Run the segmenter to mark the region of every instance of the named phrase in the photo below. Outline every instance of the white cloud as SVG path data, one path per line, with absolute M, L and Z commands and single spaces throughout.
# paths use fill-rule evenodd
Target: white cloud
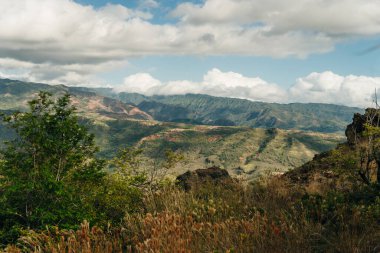
M 124 84 L 115 88 L 115 91 L 119 92 L 123 91 L 128 92 L 135 92 L 147 95 L 169 95 L 193 93 L 194 94 L 207 94 L 215 96 L 233 97 L 238 98 L 243 98 L 260 101 L 279 102 L 284 102 L 286 98 L 286 93 L 279 86 L 267 82 L 259 78 L 244 77 L 240 74 L 232 72 L 223 72 L 217 69 L 212 69 L 204 76 L 202 82 L 194 82 L 185 80 L 177 81 L 172 81 L 164 83 L 154 78 L 150 75 L 146 73 L 141 73 L 130 76 L 125 79 Z
M 201 5 L 186 3 L 180 4 L 171 14 L 179 19 L 178 23 L 155 24 L 150 13 L 139 8 L 130 9 L 120 5 L 109 4 L 99 9 L 82 5 L 70 0 L 20 0 L 14 1 L 0 0 L 0 8 L 2 12 L 0 19 L 0 56 L 37 63 L 49 62 L 69 64 L 74 63 L 90 63 L 113 61 L 136 55 L 167 54 L 189 54 L 212 55 L 230 54 L 261 55 L 283 57 L 291 55 L 303 57 L 311 53 L 318 53 L 332 50 L 335 44 L 343 38 L 362 35 L 380 34 L 380 5 L 377 0 L 368 0 L 364 3 L 360 0 L 310 0 L 306 1 L 290 0 L 285 1 L 269 0 L 207 0 Z M 158 2 L 153 0 L 142 0 L 139 5 L 151 8 L 158 7 Z
M 373 97 L 375 89 L 380 90 L 380 77 L 376 77 L 356 76 L 352 75 L 346 76 L 341 76 L 328 71 L 320 73 L 312 73 L 305 77 L 299 78 L 293 86 L 287 90 L 283 89 L 279 86 L 265 81 L 257 77 L 246 77 L 238 73 L 232 72 L 223 72 L 217 69 L 213 69 L 204 75 L 202 82 L 194 82 L 186 80 L 176 81 L 172 81 L 164 83 L 156 79 L 147 73 L 141 73 L 130 76 L 126 78 L 123 85 L 115 87 L 115 91 L 120 92 L 135 92 L 147 95 L 176 95 L 192 93 L 193 94 L 207 94 L 216 96 L 240 98 L 257 101 L 284 103 L 296 102 L 311 103 L 309 102 L 320 103 L 340 104 L 343 105 L 361 107 L 363 108 L 373 106 Z
M 124 91 L 128 91 L 130 93 L 139 93 L 147 95 L 154 95 L 155 91 L 154 90 L 162 85 L 162 83 L 158 80 L 152 77 L 150 74 L 146 73 L 139 73 L 132 75 L 124 79 L 124 85 L 120 87 L 116 87 L 115 90 L 118 92 Z
M 187 2 L 179 5 L 172 13 L 172 15 L 180 18 L 183 23 L 198 25 L 203 25 L 209 23 L 217 25 L 221 23 L 226 24 L 251 25 L 256 25 L 268 27 L 270 32 L 285 33 L 293 31 L 303 31 L 321 33 L 338 36 L 367 35 L 379 34 L 380 28 L 380 21 L 378 18 L 380 11 L 380 6 L 378 0 L 369 0 L 365 1 L 359 0 L 306 0 L 302 1 L 296 0 L 289 0 L 285 1 L 271 0 L 260 1 L 256 0 L 206 0 L 203 4 L 199 5 Z
M 142 9 L 150 9 L 157 8 L 159 7 L 159 3 L 157 1 L 153 0 L 140 0 L 139 3 L 139 8 Z
M 350 106 L 367 107 L 373 106 L 373 95 L 376 89 L 380 90 L 380 77 L 354 76 L 356 75 L 341 76 L 328 71 L 321 73 L 312 73 L 306 77 L 299 78 L 296 83 L 289 91 L 289 100 L 297 102 L 316 102 L 321 103 L 342 104 Z
M 101 73 L 124 67 L 128 64 L 126 61 L 112 61 L 104 63 L 92 64 L 63 64 L 41 63 L 36 63 L 24 61 L 21 61 L 9 58 L 0 58 L 0 78 L 8 78 L 31 82 L 39 82 L 53 84 L 68 84 L 72 86 L 99 86 L 106 85 L 104 81 L 99 80 L 93 73 Z
M 127 8 L 121 5 L 111 4 L 98 8 L 88 5 L 82 5 L 72 0 L 0 0 L 0 72 L 5 73 L 21 73 L 20 77 L 38 81 L 45 81 L 51 83 L 63 82 L 67 84 L 88 83 L 98 71 L 115 68 L 129 57 L 149 55 L 239 55 L 283 57 L 291 56 L 304 57 L 310 54 L 328 52 L 338 43 L 354 37 L 370 36 L 380 34 L 380 5 L 378 0 L 289 0 L 285 1 L 271 0 L 206 0 L 198 5 L 186 2 L 178 5 L 170 14 L 176 18 L 165 24 L 156 24 L 150 9 L 160 7 L 157 0 L 140 0 L 137 9 Z
M 222 72 L 217 69 L 213 69 L 204 76 L 204 80 L 202 85 L 207 89 L 207 94 L 219 96 L 225 96 L 241 98 L 246 98 L 254 100 L 262 101 L 275 102 L 283 102 L 286 98 L 286 94 L 280 87 L 275 84 L 269 83 L 259 78 L 255 77 L 246 77 L 238 73 L 232 72 Z

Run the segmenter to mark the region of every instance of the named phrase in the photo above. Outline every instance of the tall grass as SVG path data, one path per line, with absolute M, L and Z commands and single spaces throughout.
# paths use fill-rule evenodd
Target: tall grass
M 380 252 L 380 227 L 376 217 L 362 213 L 359 209 L 352 208 L 348 203 L 337 204 L 337 197 L 332 198 L 335 207 L 330 210 L 328 201 L 320 201 L 320 198 L 306 195 L 302 190 L 290 186 L 279 180 L 271 180 L 264 185 L 260 184 L 243 187 L 237 183 L 221 186 L 210 184 L 200 185 L 188 193 L 173 186 L 163 187 L 159 191 L 146 193 L 144 201 L 144 213 L 128 215 L 118 228 L 107 227 L 102 229 L 84 222 L 77 231 L 69 231 L 50 228 L 39 232 L 29 231 L 19 240 L 17 245 L 7 247 L 6 252 L 106 252 L 267 252 Z

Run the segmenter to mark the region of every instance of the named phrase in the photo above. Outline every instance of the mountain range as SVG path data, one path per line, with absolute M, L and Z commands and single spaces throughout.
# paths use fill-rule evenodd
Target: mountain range
M 170 149 L 184 154 L 185 159 L 169 173 L 175 175 L 189 169 L 195 169 L 215 165 L 227 169 L 234 175 L 249 178 L 256 178 L 266 173 L 283 172 L 299 166 L 312 159 L 314 155 L 331 149 L 344 140 L 343 132 L 346 126 L 351 120 L 354 113 L 363 111 L 362 109 L 336 105 L 322 104 L 279 104 L 256 102 L 241 99 L 216 97 L 205 95 L 194 94 L 167 96 L 146 96 L 134 93 L 115 93 L 109 88 L 70 87 L 62 85 L 55 86 L 37 83 L 28 83 L 16 80 L 0 79 L 0 112 L 9 113 L 13 111 L 27 109 L 27 101 L 36 97 L 39 91 L 47 91 L 58 96 L 67 92 L 71 94 L 72 102 L 76 107 L 82 123 L 87 125 L 95 135 L 97 143 L 101 149 L 100 156 L 112 157 L 120 147 L 133 146 L 142 148 L 145 160 L 161 159 L 165 150 Z M 14 135 L 0 123 L 0 139 L 5 140 Z
M 178 122 L 197 124 L 231 126 L 247 126 L 257 128 L 270 128 L 295 129 L 328 133 L 335 132 L 343 132 L 346 126 L 351 120 L 354 113 L 363 111 L 362 109 L 338 105 L 313 103 L 305 104 L 300 103 L 284 104 L 257 102 L 241 99 L 209 96 L 209 95 L 194 94 L 163 96 L 145 96 L 134 93 L 119 93 L 112 96 L 124 102 L 134 104 L 142 110 L 148 113 L 157 120 L 161 121 Z

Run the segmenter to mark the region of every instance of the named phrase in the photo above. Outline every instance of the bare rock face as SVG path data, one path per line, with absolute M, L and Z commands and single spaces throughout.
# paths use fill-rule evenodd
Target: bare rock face
M 194 171 L 188 171 L 181 175 L 180 175 L 176 178 L 177 182 L 177 185 L 181 186 L 183 189 L 187 191 L 191 189 L 195 186 L 201 184 L 208 183 L 206 182 L 217 184 L 227 184 L 232 182 L 232 179 L 227 171 L 218 167 L 214 166 L 206 169 L 198 169 Z

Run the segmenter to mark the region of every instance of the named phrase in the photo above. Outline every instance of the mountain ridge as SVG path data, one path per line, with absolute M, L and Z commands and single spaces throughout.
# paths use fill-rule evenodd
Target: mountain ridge
M 96 113 L 107 117 L 114 113 L 113 109 L 120 111 L 120 107 L 124 106 L 126 112 L 133 111 L 136 115 L 124 115 L 130 118 L 164 121 L 168 122 L 187 123 L 207 125 L 234 126 L 246 126 L 256 128 L 269 128 L 292 129 L 331 133 L 338 132 L 343 133 L 347 124 L 351 121 L 353 113 L 363 113 L 364 109 L 339 105 L 318 103 L 294 103 L 286 104 L 252 101 L 245 99 L 218 97 L 202 94 L 171 95 L 165 96 L 161 95 L 147 96 L 136 93 L 115 93 L 109 88 L 71 87 L 63 85 L 52 85 L 37 83 L 28 83 L 20 81 L 7 79 L 0 79 L 0 109 L 18 109 L 26 104 L 26 100 L 41 89 L 54 93 L 61 92 L 69 92 L 75 96 L 87 98 L 98 98 L 98 104 L 103 105 L 103 109 L 110 107 L 110 103 L 117 106 L 101 112 L 99 107 Z M 24 95 L 23 101 L 12 101 L 12 94 L 18 96 Z M 87 107 L 87 111 L 91 111 L 91 105 L 81 107 Z M 15 108 L 9 108 L 13 103 Z
M 200 94 L 195 94 L 164 96 L 146 96 L 134 94 L 120 93 L 118 96 L 121 101 L 132 103 L 153 116 L 156 120 L 163 121 L 176 122 L 180 120 L 195 121 L 206 125 L 243 126 L 266 128 L 297 129 L 324 132 L 343 132 L 346 126 L 350 121 L 353 114 L 364 111 L 363 109 L 352 107 L 331 104 L 311 103 L 306 104 L 300 103 L 282 104 L 251 101 L 243 99 L 216 97 Z
M 82 87 L 52 86 L 44 84 L 28 83 L 17 81 L 0 79 L 0 111 L 9 112 L 27 108 L 27 102 L 35 97 L 41 89 L 50 92 L 57 96 L 68 92 L 72 94 L 72 102 L 78 109 L 78 115 L 82 121 L 96 137 L 96 142 L 101 148 L 100 157 L 112 157 L 121 147 L 134 147 L 144 149 L 144 159 L 152 161 L 160 158 L 166 149 L 183 153 L 186 159 L 170 172 L 174 175 L 179 173 L 186 169 L 197 169 L 206 167 L 212 164 L 219 166 L 230 171 L 232 175 L 246 177 L 250 179 L 258 177 L 267 173 L 282 173 L 298 166 L 312 159 L 315 154 L 334 148 L 342 139 L 342 134 L 306 131 L 301 129 L 277 129 L 264 124 L 259 127 L 248 126 L 243 124 L 234 127 L 239 117 L 245 118 L 248 114 L 255 120 L 266 119 L 266 122 L 275 121 L 277 127 L 283 121 L 280 114 L 287 114 L 293 117 L 300 117 L 299 121 L 307 119 L 306 110 L 300 111 L 291 104 L 287 107 L 293 109 L 285 112 L 274 110 L 277 106 L 283 109 L 283 105 L 273 105 L 262 102 L 253 103 L 247 100 L 241 105 L 241 100 L 217 98 L 205 95 L 147 97 L 140 94 L 112 94 L 109 89 L 103 89 L 97 93 L 98 89 Z M 149 111 L 134 105 L 133 101 L 126 101 L 127 98 L 133 98 L 135 102 L 139 101 L 140 107 L 143 103 L 159 105 L 154 109 L 168 117 L 173 115 L 166 122 L 156 121 L 161 118 Z M 243 111 L 249 106 L 259 105 L 264 106 L 256 115 L 251 115 L 253 111 Z M 0 125 L 1 140 L 11 137 L 12 133 Z M 328 106 L 332 114 L 338 109 L 353 111 L 357 109 L 337 106 Z M 343 117 L 336 119 L 340 125 L 346 124 Z M 318 106 L 314 105 L 308 109 L 315 113 Z M 183 98 L 187 98 L 185 105 L 178 106 Z M 116 96 L 125 96 L 124 101 L 119 100 Z M 159 106 L 167 107 L 166 111 L 159 108 Z M 179 110 L 183 110 L 183 115 L 178 114 Z M 216 122 L 220 126 L 211 126 Z M 225 119 L 220 115 L 226 115 Z M 280 118 L 274 120 L 274 116 Z
M 86 116 L 92 115 L 94 117 L 118 118 L 141 119 L 152 120 L 151 116 L 130 104 L 124 103 L 116 99 L 100 95 L 90 89 L 79 87 L 71 87 L 63 85 L 51 85 L 39 83 L 31 83 L 8 79 L 0 79 L 0 110 L 25 110 L 28 106 L 28 101 L 35 98 L 39 91 L 43 91 L 51 93 L 56 96 L 66 93 L 71 94 L 71 100 L 73 105 L 77 107 L 79 114 L 86 114 Z

